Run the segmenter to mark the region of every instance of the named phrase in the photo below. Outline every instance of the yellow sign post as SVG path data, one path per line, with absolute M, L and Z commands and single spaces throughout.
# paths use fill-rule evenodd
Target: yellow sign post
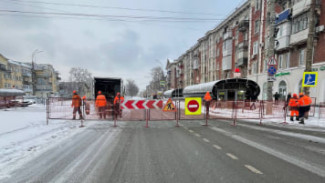
M 202 99 L 200 98 L 185 98 L 185 115 L 201 115 L 201 109 Z
M 171 98 L 169 98 L 167 102 L 163 108 L 163 111 L 166 112 L 176 112 L 177 109 L 176 108 Z

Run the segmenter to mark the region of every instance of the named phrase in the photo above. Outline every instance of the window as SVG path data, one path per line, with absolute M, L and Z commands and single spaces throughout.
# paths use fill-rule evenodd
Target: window
M 278 61 L 278 65 L 279 69 L 280 69 L 284 68 L 282 67 L 283 63 L 283 54 L 281 54 L 280 56 L 279 54 Z
M 260 8 L 260 1 L 262 0 L 255 0 L 255 11 L 259 10 Z
M 253 44 L 253 55 L 256 55 L 257 54 L 259 49 L 257 48 L 259 48 L 258 43 L 258 41 L 255 41 Z
M 254 32 L 255 34 L 259 33 L 260 25 L 260 20 L 256 20 L 254 25 L 255 27 L 254 28 Z
M 256 74 L 257 72 L 257 62 L 256 61 L 252 63 L 252 74 Z
M 304 14 L 299 16 L 293 20 L 292 29 L 292 33 L 294 34 L 303 30 L 307 29 L 308 27 L 308 18 L 307 13 Z
M 305 63 L 305 49 L 301 49 L 299 52 L 299 65 L 304 65 Z
M 279 89 L 280 99 L 284 100 L 286 95 L 287 95 L 287 86 L 286 82 L 282 80 L 279 84 Z

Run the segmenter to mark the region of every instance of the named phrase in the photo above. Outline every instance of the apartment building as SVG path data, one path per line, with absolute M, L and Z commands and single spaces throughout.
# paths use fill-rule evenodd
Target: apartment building
M 267 0 L 248 0 L 238 7 L 222 22 L 213 29 L 208 31 L 202 38 L 198 39 L 197 43 L 188 50 L 171 64 L 167 64 L 166 69 L 172 73 L 171 67 L 175 65 L 184 65 L 185 69 L 181 70 L 184 77 L 179 76 L 174 83 L 179 83 L 184 80 L 183 84 L 178 86 L 170 85 L 170 88 L 184 87 L 195 84 L 203 83 L 220 79 L 233 78 L 234 68 L 240 68 L 241 77 L 250 79 L 256 81 L 259 85 L 261 89 L 260 99 L 266 99 L 267 79 L 267 65 L 269 58 L 265 58 L 265 54 L 268 49 L 268 43 L 270 36 L 275 36 L 275 57 L 277 61 L 277 69 L 276 80 L 273 87 L 273 93 L 279 92 L 282 97 L 286 96 L 289 92 L 294 93 L 298 93 L 301 89 L 302 76 L 305 69 L 307 39 L 309 30 L 308 26 L 309 24 L 308 15 L 310 8 L 311 0 L 288 0 L 276 1 L 275 7 L 276 17 L 274 21 L 277 30 L 275 35 L 269 35 L 268 27 L 266 26 L 267 18 Z M 320 5 L 325 4 L 325 0 L 317 0 L 316 10 L 315 14 L 316 18 L 316 35 L 314 41 L 314 45 L 313 70 L 318 72 L 320 78 L 325 78 L 325 35 L 324 31 L 325 19 L 325 7 Z M 311 89 L 311 97 L 317 97 L 318 101 L 325 101 L 325 93 L 320 91 L 325 90 L 325 81 L 320 80 L 317 87 Z
M 7 58 L 0 54 L 0 88 L 12 88 L 19 89 L 24 91 L 26 95 L 33 95 L 33 89 L 36 96 L 45 98 L 48 94 L 46 93 L 54 94 L 54 95 L 58 94 L 58 81 L 61 79 L 58 72 L 54 70 L 53 66 L 48 64 L 34 64 L 35 83 L 36 83 L 34 90 L 33 87 L 33 74 L 32 76 L 33 71 L 31 63 L 27 63 L 11 60 Z

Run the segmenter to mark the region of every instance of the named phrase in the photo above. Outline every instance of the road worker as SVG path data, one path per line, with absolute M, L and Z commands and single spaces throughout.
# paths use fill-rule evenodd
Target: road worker
M 106 113 L 105 109 L 106 111 L 107 101 L 105 95 L 103 95 L 101 91 L 98 91 L 98 95 L 97 95 L 95 104 L 97 109 L 98 109 L 98 111 L 100 119 L 104 118 L 105 120 L 106 118 Z
M 206 107 L 206 114 L 208 117 L 209 113 L 210 102 L 212 99 L 212 98 L 209 91 L 207 91 L 204 97 L 204 99 Z
M 290 119 L 292 122 L 295 115 L 296 117 L 297 122 L 299 120 L 299 116 L 298 107 L 299 106 L 298 101 L 298 97 L 296 93 L 294 93 L 292 98 L 289 99 L 289 104 L 288 102 L 289 108 L 290 112 L 291 111 L 290 115 Z
M 77 119 L 76 118 L 76 114 L 78 111 L 80 119 L 83 119 L 81 109 L 80 110 L 81 104 L 81 98 L 77 93 L 75 89 L 73 92 L 72 102 L 71 107 L 73 107 L 73 120 Z
M 84 96 L 82 97 L 83 105 L 85 109 L 86 114 L 89 115 L 90 113 L 90 104 L 87 102 L 86 97 L 87 96 Z
M 118 91 L 114 99 L 114 113 L 116 116 L 116 118 L 118 114 L 121 118 L 122 112 L 120 108 L 120 105 L 123 101 L 124 103 L 124 97 L 120 96 L 120 94 Z
M 298 101 L 299 107 L 299 118 L 300 122 L 298 123 L 303 124 L 304 124 L 304 119 L 305 117 L 309 118 L 305 115 L 307 114 L 307 116 L 310 109 L 310 106 L 312 102 L 311 98 L 303 93 L 300 93 L 299 96 L 300 97 Z

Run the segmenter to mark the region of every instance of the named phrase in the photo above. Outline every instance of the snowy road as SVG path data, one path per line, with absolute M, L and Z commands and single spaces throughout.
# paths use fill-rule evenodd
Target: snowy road
M 183 121 L 181 128 L 175 128 L 172 121 L 167 122 L 152 122 L 149 129 L 144 128 L 144 122 L 137 122 L 119 123 L 119 128 L 113 128 L 111 123 L 99 123 L 85 128 L 83 132 L 70 137 L 42 154 L 30 162 L 13 172 L 10 178 L 0 180 L 2 182 L 131 182 L 182 182 L 186 183 L 193 182 L 325 182 L 325 133 L 321 130 L 307 130 L 291 128 L 283 128 L 272 126 L 260 126 L 249 123 L 243 123 L 234 128 L 227 121 L 212 122 L 209 127 L 203 127 L 199 121 Z

